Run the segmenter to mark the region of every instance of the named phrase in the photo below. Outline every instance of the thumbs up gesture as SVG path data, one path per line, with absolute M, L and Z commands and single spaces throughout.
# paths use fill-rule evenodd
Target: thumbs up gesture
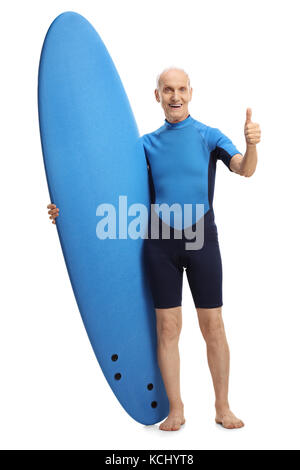
M 253 123 L 251 120 L 252 115 L 252 111 L 251 108 L 247 108 L 246 115 L 246 120 L 244 128 L 244 132 L 247 145 L 255 145 L 260 142 L 261 132 L 260 127 L 258 123 Z

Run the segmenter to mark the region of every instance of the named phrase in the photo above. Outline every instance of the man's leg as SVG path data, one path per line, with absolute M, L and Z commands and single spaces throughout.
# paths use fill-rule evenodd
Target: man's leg
M 216 410 L 216 422 L 229 429 L 238 428 L 244 426 L 244 423 L 231 412 L 228 401 L 229 366 L 230 359 L 230 355 L 223 322 L 222 317 L 222 307 L 208 309 L 202 308 L 197 308 L 198 319 L 200 328 L 207 345 L 207 356 L 214 387 L 216 400 L 215 402 Z
M 170 431 L 179 430 L 181 426 L 185 422 L 183 408 L 183 404 L 180 393 L 180 361 L 178 343 L 182 325 L 182 315 L 181 306 L 165 309 L 156 309 L 157 341 L 158 341 L 157 348 L 158 362 L 170 404 L 169 417 L 158 427 L 162 430 Z

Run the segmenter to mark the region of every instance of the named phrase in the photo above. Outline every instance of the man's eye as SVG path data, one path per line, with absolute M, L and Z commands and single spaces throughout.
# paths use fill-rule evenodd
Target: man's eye
M 181 91 L 185 91 L 186 89 L 187 88 L 183 87 L 182 86 Z

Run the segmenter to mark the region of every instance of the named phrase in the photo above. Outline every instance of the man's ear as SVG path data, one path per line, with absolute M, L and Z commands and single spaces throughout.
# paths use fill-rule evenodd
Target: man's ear
M 193 88 L 190 88 L 190 101 L 192 98 Z
M 154 94 L 155 92 L 155 97 L 157 102 L 161 102 L 160 101 L 159 93 L 157 89 L 155 89 Z

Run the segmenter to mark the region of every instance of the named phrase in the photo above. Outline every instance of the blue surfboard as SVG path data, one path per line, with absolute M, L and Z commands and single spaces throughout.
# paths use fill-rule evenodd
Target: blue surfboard
M 96 357 L 110 387 L 122 406 L 133 419 L 144 424 L 153 424 L 165 418 L 169 410 L 169 404 L 157 361 L 155 311 L 146 276 L 143 260 L 143 238 L 98 238 L 97 227 L 100 220 L 98 206 L 105 203 L 119 207 L 119 196 L 127 196 L 127 206 L 137 203 L 150 207 L 147 167 L 143 148 L 136 123 L 127 97 L 115 66 L 104 44 L 96 31 L 85 18 L 74 12 L 65 12 L 55 19 L 48 30 L 41 53 L 38 82 L 38 101 L 40 132 L 45 170 L 51 202 L 55 203 L 61 211 L 56 223 L 63 254 L 73 290 L 82 319 Z

